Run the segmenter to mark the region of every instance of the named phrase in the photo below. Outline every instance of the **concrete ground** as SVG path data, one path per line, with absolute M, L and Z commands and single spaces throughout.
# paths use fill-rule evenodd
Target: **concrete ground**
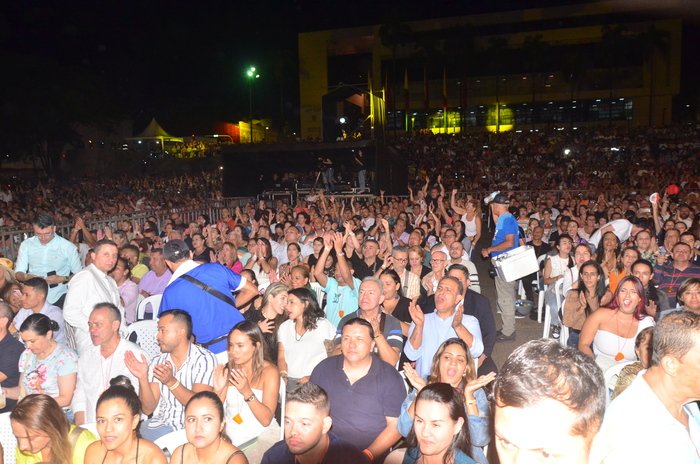
M 496 365 L 500 368 L 512 351 L 527 341 L 534 339 L 541 338 L 543 328 L 542 324 L 532 320 L 528 317 L 521 319 L 516 319 L 516 340 L 507 342 L 497 342 L 493 351 L 492 356 Z M 489 246 L 492 233 L 484 228 L 482 237 L 479 243 L 472 253 L 472 260 L 478 269 L 481 290 L 481 294 L 489 299 L 499 331 L 501 327 L 501 319 L 497 312 L 497 300 L 494 280 L 489 277 L 488 270 L 490 264 L 490 260 L 481 259 L 481 250 L 482 246 Z

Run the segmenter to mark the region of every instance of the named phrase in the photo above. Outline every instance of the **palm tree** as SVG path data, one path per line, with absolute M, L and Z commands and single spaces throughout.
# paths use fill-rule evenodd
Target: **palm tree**
M 392 61 L 391 68 L 391 95 L 396 96 L 396 81 L 404 75 L 397 73 L 396 64 L 398 52 L 399 48 L 412 41 L 413 37 L 413 30 L 406 24 L 398 22 L 381 25 L 379 31 L 380 40 L 383 46 L 391 49 Z M 395 104 L 392 110 L 396 111 Z
M 602 53 L 608 68 L 608 77 L 610 89 L 608 106 L 609 124 L 612 124 L 612 106 L 616 81 L 618 61 L 625 51 L 627 47 L 627 27 L 621 23 L 616 25 L 604 25 L 602 28 L 602 40 L 600 44 Z
M 587 71 L 590 67 L 590 60 L 583 54 L 571 50 L 563 55 L 560 68 L 564 78 L 570 86 L 570 103 L 572 110 L 575 97 L 575 91 L 580 89 L 587 79 Z M 570 111 L 570 127 L 573 127 L 574 119 L 574 111 Z
M 638 45 L 643 55 L 644 62 L 648 65 L 650 78 L 649 85 L 649 107 L 648 124 L 651 128 L 653 119 L 653 103 L 654 81 L 655 74 L 654 70 L 655 58 L 656 53 L 659 52 L 662 58 L 666 60 L 668 56 L 669 48 L 669 33 L 663 30 L 657 29 L 655 25 L 651 24 L 646 31 L 639 33 L 635 38 Z
M 496 117 L 496 131 L 500 133 L 500 88 L 502 63 L 506 52 L 508 42 L 506 38 L 502 37 L 492 37 L 488 39 L 489 45 L 487 51 L 492 72 L 496 75 L 496 84 L 495 95 L 497 104 Z

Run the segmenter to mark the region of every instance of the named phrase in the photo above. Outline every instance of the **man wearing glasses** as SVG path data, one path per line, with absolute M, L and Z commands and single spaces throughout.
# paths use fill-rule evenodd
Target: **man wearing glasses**
M 76 246 L 71 242 L 56 234 L 55 222 L 52 216 L 39 212 L 32 222 L 34 236 L 23 241 L 19 249 L 16 264 L 16 279 L 21 282 L 34 277 L 40 277 L 45 279 L 49 286 L 47 302 L 51 304 L 62 308 L 67 290 L 67 283 L 71 275 L 81 271 L 82 267 Z

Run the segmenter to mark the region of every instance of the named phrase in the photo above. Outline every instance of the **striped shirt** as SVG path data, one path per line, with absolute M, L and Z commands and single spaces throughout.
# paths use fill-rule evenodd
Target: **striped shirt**
M 397 348 L 400 353 L 403 349 L 404 341 L 401 329 L 400 321 L 392 315 L 383 313 L 385 317 L 383 329 L 383 334 L 391 348 Z M 354 318 L 360 317 L 359 310 L 345 315 L 338 324 L 334 342 L 336 346 L 340 344 L 342 336 L 342 329 L 346 322 Z M 375 345 L 374 353 L 378 353 L 378 349 Z
M 174 378 L 186 388 L 191 390 L 195 384 L 212 385 L 212 374 L 217 362 L 215 355 L 211 352 L 197 345 L 190 343 L 188 354 L 184 363 L 177 370 L 169 352 L 161 354 L 153 359 L 149 367 L 149 382 L 158 384 L 160 391 L 159 401 L 152 418 L 148 423 L 149 428 L 156 428 L 163 425 L 168 425 L 173 427 L 177 430 L 184 428 L 184 405 L 178 401 L 173 393 L 169 390 L 167 386 L 161 383 L 154 377 L 153 370 L 156 365 L 169 362 L 175 369 Z
M 664 292 L 668 297 L 670 307 L 675 307 L 677 303 L 676 298 L 677 291 L 682 283 L 690 277 L 700 278 L 700 266 L 689 264 L 684 271 L 675 268 L 673 263 L 655 266 L 654 281 L 657 285 L 658 290 Z

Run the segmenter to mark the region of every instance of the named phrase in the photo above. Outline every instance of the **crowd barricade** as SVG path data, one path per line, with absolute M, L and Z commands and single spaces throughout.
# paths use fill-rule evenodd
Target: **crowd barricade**
M 214 199 L 207 201 L 207 206 L 198 208 L 174 208 L 154 211 L 115 215 L 111 217 L 85 221 L 89 230 L 102 230 L 106 227 L 116 230 L 121 221 L 137 222 L 142 229 L 149 217 L 155 217 L 160 230 L 173 213 L 179 214 L 185 224 L 193 222 L 201 215 L 207 215 L 213 224 L 221 218 L 221 208 L 227 208 L 232 210 L 249 202 L 253 198 L 245 197 L 229 197 L 231 198 Z M 33 235 L 33 229 L 14 229 L 0 228 L 0 257 L 6 257 L 12 260 L 16 260 L 18 250 L 22 241 Z M 73 224 L 69 223 L 56 225 L 56 233 L 68 240 Z

